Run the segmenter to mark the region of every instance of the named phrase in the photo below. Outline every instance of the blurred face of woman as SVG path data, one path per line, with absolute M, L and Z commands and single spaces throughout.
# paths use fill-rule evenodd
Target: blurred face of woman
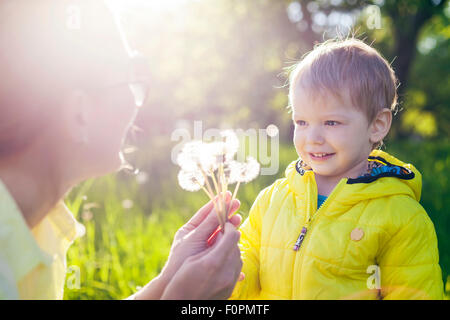
M 79 89 L 81 98 L 72 99 L 71 121 L 73 125 L 71 129 L 71 135 L 74 142 L 74 149 L 78 148 L 79 159 L 84 167 L 80 173 L 80 178 L 84 179 L 90 177 L 103 175 L 117 170 L 121 167 L 123 160 L 121 149 L 128 132 L 136 117 L 138 109 L 134 94 L 129 85 L 133 78 L 132 60 L 123 46 L 108 54 L 108 64 L 101 76 L 100 85 L 86 89 Z
M 88 146 L 86 156 L 94 170 L 93 174 L 102 175 L 119 169 L 122 163 L 122 157 L 121 150 L 127 134 L 135 119 L 137 114 L 137 109 L 134 98 L 130 89 L 127 84 L 112 88 L 107 88 L 95 96 L 93 100 L 96 105 L 92 109 L 89 132 L 87 140 Z
M 12 1 L 4 6 L 0 6 L 2 21 L 0 36 L 0 47 L 8 47 L 9 54 L 0 58 L 0 68 L 6 80 L 0 83 L 0 104 L 2 109 L 0 119 L 0 162 L 3 167 L 17 167 L 17 171 L 28 169 L 30 175 L 38 175 L 34 180 L 39 181 L 42 177 L 61 190 L 88 178 L 105 174 L 119 169 L 122 163 L 120 151 L 128 130 L 136 116 L 137 110 L 133 94 L 128 83 L 133 80 L 130 49 L 116 17 L 103 1 L 78 1 L 76 5 L 82 22 L 80 26 L 74 29 L 68 26 L 67 1 Z

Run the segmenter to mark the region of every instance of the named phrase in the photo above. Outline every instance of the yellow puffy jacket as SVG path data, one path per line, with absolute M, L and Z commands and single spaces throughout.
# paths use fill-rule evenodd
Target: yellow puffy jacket
M 437 239 L 433 223 L 419 202 L 421 191 L 421 174 L 410 164 L 406 164 L 379 149 L 372 152 L 368 160 L 382 163 L 388 170 L 355 179 L 342 179 L 317 211 L 317 188 L 313 172 L 303 170 L 295 160 L 286 168 L 286 177 L 278 180 L 259 194 L 240 229 L 242 233 L 240 243 L 245 279 L 237 284 L 230 299 L 443 299 L 443 284 L 438 252 Z M 294 250 L 295 243 L 300 246 Z

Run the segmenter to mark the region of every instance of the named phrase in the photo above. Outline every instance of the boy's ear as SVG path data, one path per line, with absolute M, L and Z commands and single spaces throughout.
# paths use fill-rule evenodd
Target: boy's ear
M 372 122 L 370 126 L 370 143 L 375 144 L 382 141 L 383 139 L 388 133 L 390 129 L 392 121 L 392 114 L 391 109 L 385 108 L 378 113 Z

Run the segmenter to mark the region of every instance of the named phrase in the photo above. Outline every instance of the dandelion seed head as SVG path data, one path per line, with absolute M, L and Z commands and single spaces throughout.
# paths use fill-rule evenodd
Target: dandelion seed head
M 219 183 L 230 184 L 238 182 L 249 182 L 258 176 L 260 168 L 259 163 L 253 157 L 248 157 L 246 162 L 238 162 L 233 159 L 239 147 L 239 140 L 236 134 L 233 130 L 225 130 L 221 132 L 222 141 L 217 141 L 209 143 L 204 143 L 201 141 L 194 141 L 187 143 L 177 157 L 177 162 L 181 169 L 178 175 L 178 180 L 180 187 L 188 191 L 194 192 L 200 190 L 206 182 L 207 176 L 212 176 L 214 181 L 215 172 L 219 167 L 223 165 L 223 177 L 220 173 L 218 179 Z
M 248 157 L 246 163 L 238 162 L 233 160 L 228 163 L 228 167 L 229 173 L 228 183 L 231 184 L 238 182 L 243 182 L 247 183 L 254 179 L 258 176 L 260 169 L 260 165 L 254 157 Z
M 221 156 L 225 154 L 226 150 L 226 146 L 224 142 L 220 141 L 215 141 L 217 142 L 214 142 L 206 144 L 207 148 L 208 148 L 208 152 L 215 156 Z
M 204 171 L 210 175 L 210 173 L 218 169 L 219 165 L 225 163 L 225 144 L 222 142 L 213 142 L 211 143 L 205 144 L 205 152 L 203 156 L 201 165 Z
M 224 138 L 226 160 L 230 160 L 234 157 L 238 150 L 239 146 L 239 140 L 236 134 L 233 130 L 230 129 L 221 131 L 220 135 Z
M 212 171 L 213 172 L 218 169 L 221 164 L 224 165 L 227 160 L 226 157 L 226 147 L 224 142 L 222 141 L 216 141 L 218 142 L 213 142 L 208 144 L 207 147 L 208 147 L 208 151 L 206 155 L 204 157 L 202 162 L 207 163 L 207 168 L 204 170 L 208 172 L 210 176 Z M 204 163 L 201 167 L 205 167 Z
M 239 162 L 233 160 L 229 162 L 227 167 L 228 175 L 228 184 L 232 184 L 243 180 L 245 169 L 245 163 Z
M 192 171 L 197 170 L 203 153 L 204 153 L 204 145 L 202 141 L 196 141 L 192 141 L 184 145 L 181 151 L 178 155 L 176 160 L 178 165 L 185 171 Z
M 198 171 L 190 171 L 180 170 L 178 174 L 178 179 L 180 187 L 188 191 L 194 192 L 200 190 L 205 183 L 205 179 L 201 172 L 197 170 Z
M 244 176 L 242 181 L 244 182 L 248 182 L 254 179 L 259 175 L 260 169 L 260 165 L 256 159 L 252 157 L 248 157 L 246 162 Z

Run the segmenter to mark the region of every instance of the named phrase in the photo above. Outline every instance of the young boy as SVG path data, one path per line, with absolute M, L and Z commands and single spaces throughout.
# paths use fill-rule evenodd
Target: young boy
M 295 129 L 294 142 L 299 158 L 288 166 L 285 178 L 264 189 L 258 196 L 241 228 L 241 249 L 245 279 L 236 285 L 231 299 L 443 299 L 443 286 L 436 236 L 432 221 L 419 203 L 421 191 L 421 175 L 413 165 L 405 163 L 380 150 L 376 150 L 390 129 L 392 114 L 397 99 L 395 75 L 388 63 L 376 50 L 356 39 L 326 41 L 318 46 L 297 64 L 290 77 L 289 97 Z

